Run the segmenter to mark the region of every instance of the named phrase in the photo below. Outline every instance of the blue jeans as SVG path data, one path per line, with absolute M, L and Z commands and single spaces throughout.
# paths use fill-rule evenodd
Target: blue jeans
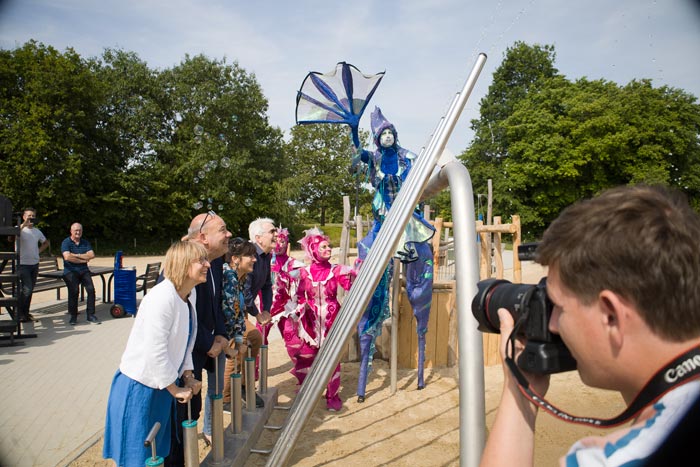
M 77 271 L 66 272 L 63 276 L 63 278 L 66 283 L 68 291 L 68 311 L 72 317 L 77 317 L 78 311 L 78 296 L 81 284 L 85 289 L 88 295 L 87 299 L 86 310 L 88 316 L 94 315 L 95 311 L 95 290 L 90 272 L 87 268 L 85 271 Z
M 21 294 L 18 309 L 19 307 L 19 319 L 24 319 L 28 318 L 33 291 L 34 286 L 36 282 L 39 268 L 39 264 L 33 265 L 19 265 L 19 274 L 21 286 L 20 287 Z
M 216 394 L 216 373 L 207 371 L 207 396 L 205 402 L 204 420 L 203 433 L 211 436 L 212 432 L 212 403 L 211 396 Z M 226 360 L 225 353 L 222 352 L 216 359 L 216 363 L 218 367 L 219 385 L 218 383 L 219 394 L 223 394 L 224 373 Z

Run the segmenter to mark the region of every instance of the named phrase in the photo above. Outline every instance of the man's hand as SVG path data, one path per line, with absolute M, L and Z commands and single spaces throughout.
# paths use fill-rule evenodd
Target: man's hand
M 517 387 L 517 383 L 509 368 L 505 363 L 506 353 L 508 347 L 509 337 L 513 331 L 514 323 L 513 317 L 508 310 L 504 308 L 499 308 L 498 313 L 500 324 L 500 331 L 501 335 L 500 350 L 503 371 L 506 384 L 514 390 L 517 395 L 523 397 Z M 548 390 L 550 377 L 546 375 L 535 374 L 522 371 L 523 375 L 527 378 L 530 383 L 532 389 L 540 395 L 544 396 Z M 522 352 L 525 346 L 525 341 L 521 338 L 516 338 L 515 347 L 515 354 L 512 358 L 515 362 Z
M 185 382 L 184 388 L 188 388 L 192 390 L 192 394 L 194 395 L 198 394 L 201 390 L 202 386 L 202 382 L 193 377 L 189 378 Z
M 211 347 L 207 353 L 207 355 L 213 358 L 216 358 L 222 352 L 224 347 L 221 343 L 222 342 L 216 338 L 221 336 L 215 336 L 215 338 L 214 342 Z
M 263 310 L 257 315 L 256 316 L 256 320 L 257 320 L 259 324 L 264 325 L 270 322 L 271 318 L 270 312 L 267 310 Z
M 237 344 L 236 343 L 234 339 L 232 339 L 229 344 L 229 345 L 225 347 L 224 351 L 228 359 L 234 359 L 239 353 L 239 345 Z

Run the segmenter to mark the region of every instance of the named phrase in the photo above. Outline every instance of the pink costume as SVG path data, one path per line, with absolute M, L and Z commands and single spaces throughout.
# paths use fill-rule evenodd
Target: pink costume
M 318 252 L 320 243 L 330 240 L 319 230 L 315 228 L 306 231 L 306 235 L 300 242 L 312 264 L 301 270 L 297 291 L 298 334 L 303 342 L 296 357 L 294 372 L 300 382 L 303 382 L 339 311 L 340 305 L 337 299 L 338 287 L 349 290 L 357 272 L 346 265 L 332 265 L 327 259 L 321 258 Z M 338 364 L 327 386 L 326 397 L 327 409 L 335 411 L 340 410 L 342 403 L 338 394 L 340 386 L 340 364 Z
M 280 333 L 283 338 L 288 353 L 295 367 L 291 371 L 297 378 L 299 385 L 304 380 L 296 374 L 296 356 L 302 347 L 302 342 L 298 334 L 296 308 L 297 304 L 296 295 L 297 285 L 301 270 L 306 264 L 287 255 L 287 251 L 289 240 L 289 234 L 288 229 L 279 228 L 277 242 L 274 252 L 275 254 L 271 268 L 274 279 L 273 292 L 273 300 L 271 308 L 272 323 L 277 323 Z

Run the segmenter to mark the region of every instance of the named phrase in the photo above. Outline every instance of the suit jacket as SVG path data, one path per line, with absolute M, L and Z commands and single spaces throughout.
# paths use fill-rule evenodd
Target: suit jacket
M 214 360 L 207 355 L 214 342 L 215 335 L 220 335 L 226 337 L 225 323 L 222 307 L 223 267 L 223 257 L 211 261 L 206 283 L 199 284 L 195 288 L 196 294 L 197 334 L 192 355 L 195 375 L 201 374 L 201 369 L 205 368 L 209 371 L 214 371 Z

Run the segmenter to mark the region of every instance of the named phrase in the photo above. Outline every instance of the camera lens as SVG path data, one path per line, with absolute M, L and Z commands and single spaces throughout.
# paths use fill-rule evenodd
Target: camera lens
M 500 333 L 500 321 L 497 312 L 499 308 L 506 308 L 513 317 L 514 321 L 517 321 L 525 305 L 524 301 L 528 299 L 529 294 L 536 286 L 529 284 L 514 284 L 507 280 L 487 279 L 478 283 L 477 286 L 478 291 L 472 302 L 472 312 L 479 325 L 478 330 L 482 332 L 495 333 Z

